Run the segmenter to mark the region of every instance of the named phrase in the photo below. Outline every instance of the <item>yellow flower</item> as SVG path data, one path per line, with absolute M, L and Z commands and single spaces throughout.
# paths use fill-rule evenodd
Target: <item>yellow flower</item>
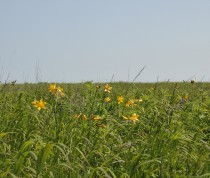
M 135 104 L 136 106 L 135 101 L 136 100 L 130 99 L 128 102 L 127 100 L 126 107 L 131 107 L 129 106 L 133 107 Z
M 132 115 L 130 119 L 133 121 L 134 125 L 138 120 L 138 118 L 139 116 L 135 113 L 133 114 Z
M 59 96 L 63 96 L 64 95 L 63 90 L 63 88 L 59 87 L 61 86 L 56 87 L 56 84 L 50 84 L 49 89 L 50 92 L 55 95 Z
M 187 96 L 189 95 L 185 94 L 182 96 L 182 100 L 185 101 L 187 101 L 189 97 Z
M 83 113 L 82 118 L 83 120 L 87 120 L 87 116 L 84 114 Z
M 96 89 L 100 89 L 101 86 L 97 85 L 96 88 Z
M 59 85 L 57 88 L 57 94 L 60 95 L 64 95 L 63 91 L 63 87 L 62 89 Z
M 140 102 L 144 102 L 143 101 L 142 99 L 140 99 L 136 101 Z
M 110 92 L 110 91 L 112 88 L 108 83 L 105 87 L 105 92 L 111 93 Z
M 123 119 L 127 121 L 133 121 L 134 125 L 139 119 L 138 118 L 139 116 L 138 115 L 134 113 L 134 115 L 133 113 L 131 117 L 127 117 L 122 115 Z
M 118 96 L 117 98 L 118 104 L 123 103 L 124 99 L 122 96 Z
M 97 124 L 97 126 L 102 128 L 106 128 L 106 125 L 102 124 Z
M 73 118 L 78 119 L 80 118 L 81 114 L 75 114 L 73 117 Z
M 107 96 L 104 100 L 105 102 L 109 102 L 111 99 L 108 97 Z
M 46 109 L 46 105 L 45 107 L 46 103 L 47 102 L 44 102 L 41 98 L 40 101 L 38 101 L 36 100 L 32 102 L 32 105 L 38 109 L 38 110 L 45 109 Z
M 98 115 L 93 118 L 95 121 L 100 120 L 103 118 Z
M 56 84 L 50 84 L 49 89 L 50 92 L 54 94 L 56 93 Z
M 125 116 L 122 115 L 123 119 L 128 120 L 129 120 L 129 118 Z

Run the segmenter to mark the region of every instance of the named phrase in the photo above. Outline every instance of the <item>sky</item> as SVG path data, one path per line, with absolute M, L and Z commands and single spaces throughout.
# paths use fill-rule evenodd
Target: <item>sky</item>
M 135 82 L 178 81 L 189 80 L 193 78 L 199 81 L 210 81 L 210 0 L 204 0 L 123 0 L 38 0 L 34 1 L 30 0 L 0 0 L 0 82 L 17 80 L 18 83 L 29 82 L 66 82 L 68 83 L 89 81 L 100 82 L 121 81 L 132 82 L 135 77 L 144 66 L 146 67 Z

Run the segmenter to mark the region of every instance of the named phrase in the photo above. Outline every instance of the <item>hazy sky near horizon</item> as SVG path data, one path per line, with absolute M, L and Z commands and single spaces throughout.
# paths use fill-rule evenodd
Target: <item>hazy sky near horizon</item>
M 79 82 L 92 80 L 96 82 L 109 82 L 114 74 L 113 81 L 131 81 L 144 66 L 147 66 L 139 78 L 135 81 L 142 82 L 152 82 L 156 81 L 158 76 L 160 82 L 170 79 L 172 81 L 180 81 L 190 79 L 193 75 L 198 80 L 210 81 L 210 0 L 158 0 L 154 1 L 150 0 L 146 1 L 140 0 L 105 0 L 101 1 L 97 0 L 43 0 L 30 1 L 28 0 L 0 0 L 0 80 L 5 81 L 9 75 L 9 80 L 16 80 L 19 82 L 35 82 L 38 68 L 40 80 L 44 82 Z

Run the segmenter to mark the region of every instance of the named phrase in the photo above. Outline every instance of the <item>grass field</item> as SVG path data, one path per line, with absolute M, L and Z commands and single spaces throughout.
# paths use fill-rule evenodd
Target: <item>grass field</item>
M 63 177 L 112 177 L 121 178 L 134 177 L 138 178 L 143 177 L 210 177 L 210 83 L 192 83 L 188 82 L 178 83 L 108 83 L 95 83 L 88 82 L 76 84 L 51 84 L 46 83 L 34 84 L 0 84 L 0 177 L 52 177 L 56 178 Z

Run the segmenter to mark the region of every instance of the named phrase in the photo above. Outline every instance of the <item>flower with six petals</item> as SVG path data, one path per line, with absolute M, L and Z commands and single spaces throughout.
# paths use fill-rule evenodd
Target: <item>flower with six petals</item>
M 105 87 L 105 92 L 111 93 L 110 92 L 112 88 L 108 83 Z
M 40 99 L 40 101 L 34 100 L 36 101 L 31 102 L 33 103 L 31 104 L 39 110 L 44 109 L 46 109 L 46 105 L 45 107 L 46 104 L 47 103 L 42 100 L 44 99 Z

